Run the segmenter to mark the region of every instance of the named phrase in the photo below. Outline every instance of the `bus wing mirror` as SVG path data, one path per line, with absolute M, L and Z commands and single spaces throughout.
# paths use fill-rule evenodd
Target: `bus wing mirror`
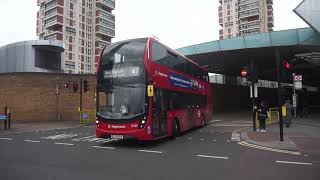
M 148 97 L 150 97 L 154 96 L 154 90 L 153 85 L 148 85 L 147 87 L 147 91 Z

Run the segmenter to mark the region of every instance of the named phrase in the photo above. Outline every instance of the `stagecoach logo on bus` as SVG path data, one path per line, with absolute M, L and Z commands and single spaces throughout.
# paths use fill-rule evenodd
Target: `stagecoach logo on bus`
M 167 78 L 168 76 L 168 75 L 159 71 L 155 70 L 155 74 L 158 76 Z
M 203 89 L 203 86 L 202 86 L 195 80 L 190 79 L 185 77 L 184 76 L 173 73 L 170 73 L 169 78 L 170 76 L 170 85 L 184 88 L 191 89 Z

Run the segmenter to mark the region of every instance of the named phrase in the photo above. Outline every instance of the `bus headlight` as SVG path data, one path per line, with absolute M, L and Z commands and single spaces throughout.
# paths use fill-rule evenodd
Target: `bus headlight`
M 138 128 L 139 127 L 140 129 L 143 128 L 146 123 L 147 119 L 147 116 L 144 116 L 142 121 L 141 119 L 141 123 L 140 121 Z

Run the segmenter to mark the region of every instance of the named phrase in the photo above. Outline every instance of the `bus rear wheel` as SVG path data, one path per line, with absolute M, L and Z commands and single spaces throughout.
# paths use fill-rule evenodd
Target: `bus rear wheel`
M 173 139 L 179 136 L 180 136 L 180 125 L 178 120 L 176 118 L 173 122 L 172 131 L 172 137 Z

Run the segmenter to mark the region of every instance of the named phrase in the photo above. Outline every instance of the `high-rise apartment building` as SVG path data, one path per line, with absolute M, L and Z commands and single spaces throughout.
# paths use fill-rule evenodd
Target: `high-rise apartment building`
M 259 33 L 273 31 L 274 22 L 273 17 L 273 0 L 219 0 L 220 4 L 218 8 L 219 14 L 219 24 L 223 28 L 219 30 L 219 39 L 223 39 L 228 38 L 235 37 L 247 34 Z
M 40 39 L 51 40 L 49 39 L 62 41 L 65 48 L 64 59 L 62 66 L 66 73 L 85 73 L 83 74 L 95 73 L 98 59 L 101 49 L 105 46 L 111 43 L 111 39 L 115 36 L 115 17 L 112 13 L 115 7 L 115 0 L 38 0 L 37 4 L 40 8 L 37 14 L 37 34 Z

